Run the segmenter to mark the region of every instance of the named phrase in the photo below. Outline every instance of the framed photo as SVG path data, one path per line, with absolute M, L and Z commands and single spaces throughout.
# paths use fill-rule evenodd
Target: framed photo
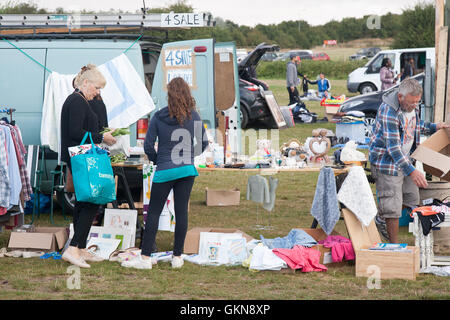
M 284 117 L 278 104 L 272 92 L 273 91 L 264 91 L 264 96 L 273 117 L 279 129 L 287 126 Z
M 121 209 L 105 209 L 104 221 L 103 226 L 109 228 L 120 228 L 125 229 L 136 232 L 137 217 L 138 213 L 137 210 Z
M 199 253 L 201 261 L 203 261 L 208 265 L 220 265 L 234 263 L 237 261 L 236 256 L 239 256 L 241 254 L 241 250 L 238 249 L 239 244 L 237 245 L 232 241 L 242 239 L 242 234 L 238 233 L 227 233 L 205 232 L 200 232 L 199 249 Z M 234 249 L 233 257 L 234 258 L 230 259 L 230 252 L 229 254 L 230 247 Z

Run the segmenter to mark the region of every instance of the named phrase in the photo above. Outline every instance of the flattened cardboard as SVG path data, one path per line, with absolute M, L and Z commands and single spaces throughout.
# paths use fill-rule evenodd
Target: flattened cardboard
M 413 158 L 423 163 L 424 171 L 434 176 L 450 182 L 450 129 L 440 129 L 421 144 L 418 147 L 411 156 Z
M 376 243 L 380 243 L 382 242 L 376 226 L 374 220 L 370 223 L 368 227 L 365 227 L 349 209 L 343 207 L 342 214 L 355 252 L 365 247 L 369 247 Z
M 226 206 L 239 205 L 240 201 L 240 190 L 236 188 L 232 189 L 225 190 L 217 190 L 205 188 L 206 198 L 206 206 Z
M 59 250 L 63 248 L 68 238 L 68 236 L 66 228 L 58 227 L 38 227 L 35 232 L 11 232 L 8 248 L 21 249 L 37 249 L 45 251 L 55 251 Z
M 201 227 L 195 227 L 187 232 L 185 240 L 184 248 L 183 252 L 186 254 L 197 254 L 199 250 L 199 246 L 200 234 L 202 232 L 208 232 L 229 233 L 241 233 L 242 235 L 248 242 L 254 239 L 254 238 L 250 236 L 238 229 L 232 228 L 223 228 Z

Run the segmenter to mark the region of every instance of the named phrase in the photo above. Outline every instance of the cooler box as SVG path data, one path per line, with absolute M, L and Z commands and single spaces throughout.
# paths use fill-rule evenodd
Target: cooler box
M 358 122 L 340 123 L 336 123 L 336 135 L 337 139 L 344 138 L 349 138 L 349 140 L 352 140 L 360 143 L 365 144 L 366 140 L 365 133 L 365 126 L 364 122 L 360 121 L 356 121 Z

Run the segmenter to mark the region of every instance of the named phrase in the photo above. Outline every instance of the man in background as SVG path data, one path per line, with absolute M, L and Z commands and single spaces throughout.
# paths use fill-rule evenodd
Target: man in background
M 300 62 L 300 58 L 297 54 L 293 53 L 292 52 L 290 56 L 290 60 L 287 64 L 286 78 L 287 88 L 289 95 L 289 105 L 296 104 L 299 100 L 299 93 L 297 89 L 297 87 L 299 84 L 299 79 L 297 76 L 298 73 L 297 66 Z

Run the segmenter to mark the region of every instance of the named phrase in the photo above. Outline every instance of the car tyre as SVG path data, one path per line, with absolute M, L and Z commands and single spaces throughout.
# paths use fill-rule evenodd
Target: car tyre
M 58 191 L 57 193 L 56 191 L 57 201 L 61 208 L 64 204 L 65 214 L 70 216 L 73 214 L 75 203 L 75 193 L 71 193 L 62 191 Z M 59 180 L 59 176 L 55 176 L 55 183 L 58 183 Z M 65 181 L 65 178 L 62 180 Z
M 361 94 L 365 94 L 369 93 L 377 91 L 376 90 L 376 88 L 373 84 L 367 83 L 361 85 L 359 90 Z
M 244 107 L 242 102 L 241 101 L 240 115 L 241 129 L 246 129 L 247 125 L 248 127 L 249 117 L 248 112 L 245 106 Z
M 365 134 L 366 138 L 370 138 L 373 132 L 374 124 L 375 126 L 376 116 L 374 115 L 370 114 L 366 116 L 364 120 L 365 128 Z

